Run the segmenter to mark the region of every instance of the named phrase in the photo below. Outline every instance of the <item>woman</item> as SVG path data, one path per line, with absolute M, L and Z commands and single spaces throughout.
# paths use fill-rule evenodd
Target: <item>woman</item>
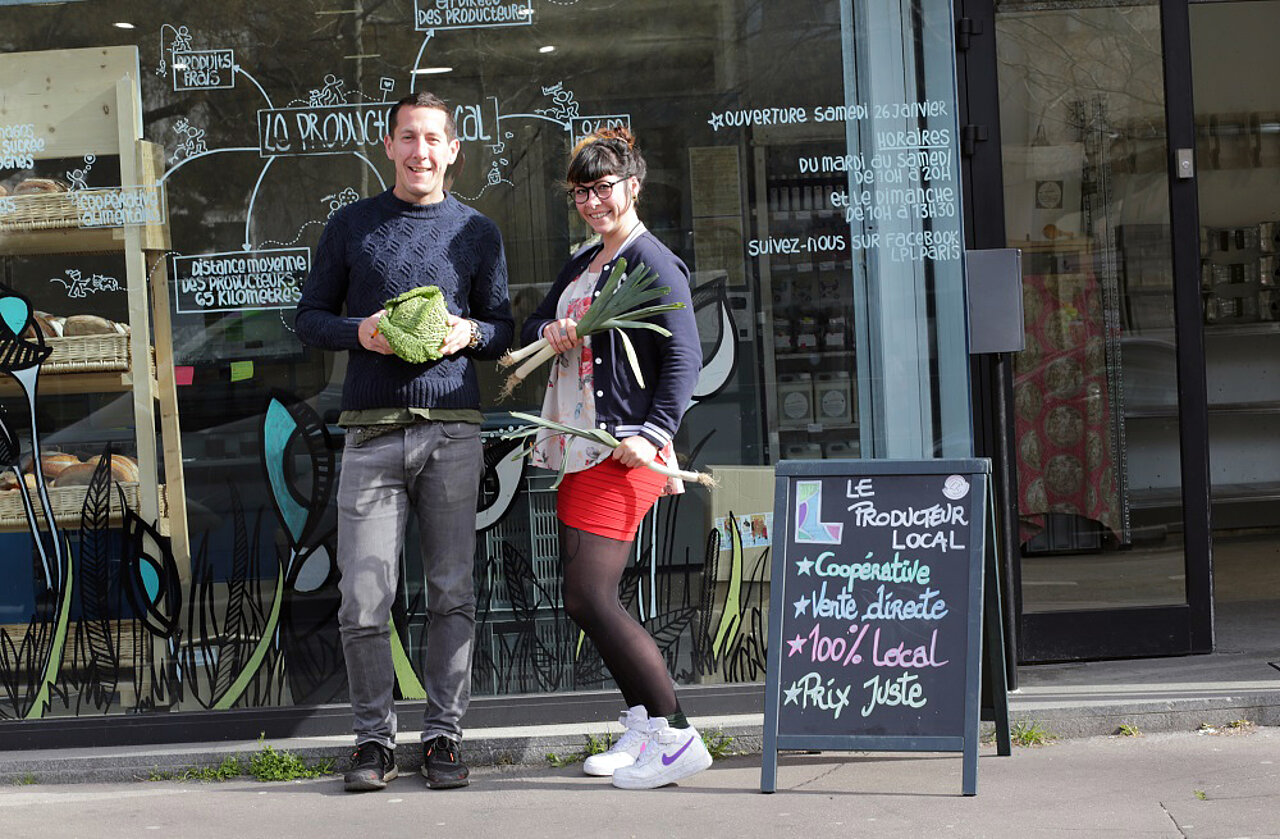
M 545 299 L 522 326 L 525 344 L 544 336 L 556 353 L 541 416 L 577 427 L 606 429 L 622 443 L 615 449 L 541 433 L 532 455 L 534 464 L 556 470 L 569 459 L 557 499 L 558 534 L 563 567 L 565 611 L 595 644 L 629 707 L 619 719 L 627 730 L 608 752 L 588 758 L 583 769 L 589 775 L 612 776 L 614 785 L 625 789 L 651 789 L 689 776 L 710 766 L 712 758 L 682 712 L 662 656 L 651 636 L 620 604 L 618 590 L 639 523 L 661 494 L 683 491 L 680 485 L 643 466 L 654 459 L 675 467 L 672 441 L 701 370 L 701 355 L 685 265 L 641 224 L 635 209 L 647 168 L 631 134 L 625 129 L 608 129 L 586 137 L 573 151 L 567 173 L 568 190 L 581 217 L 599 237 L 599 242 L 583 248 L 568 261 Z M 644 328 L 629 330 L 645 386 L 638 384 L 618 334 L 611 330 L 580 340 L 574 328 L 620 257 L 631 270 L 642 263 L 659 275 L 655 285 L 671 287 L 659 302 L 683 302 L 684 308 L 653 318 L 672 333 L 668 339 Z

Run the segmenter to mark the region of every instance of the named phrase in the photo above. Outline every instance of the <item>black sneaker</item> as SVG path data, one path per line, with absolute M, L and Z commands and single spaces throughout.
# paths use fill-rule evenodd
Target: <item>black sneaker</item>
M 344 776 L 344 783 L 346 791 L 371 791 L 384 789 L 388 782 L 395 779 L 398 775 L 393 751 L 377 742 L 368 741 L 358 744 L 351 758 L 350 765 Z
M 461 759 L 459 744 L 443 734 L 423 743 L 424 753 L 423 765 L 421 772 L 426 779 L 428 787 L 432 789 L 448 789 L 468 786 L 469 769 Z

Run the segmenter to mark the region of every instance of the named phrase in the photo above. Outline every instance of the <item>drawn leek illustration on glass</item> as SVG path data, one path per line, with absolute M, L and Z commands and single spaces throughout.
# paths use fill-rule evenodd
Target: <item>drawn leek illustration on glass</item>
M 582 338 L 611 329 L 616 329 L 638 384 L 644 389 L 645 384 L 632 343 L 625 330 L 631 328 L 648 329 L 668 338 L 671 331 L 646 320 L 659 314 L 684 308 L 684 304 L 677 302 L 642 306 L 670 293 L 670 286 L 653 287 L 659 276 L 642 263 L 638 263 L 630 275 L 626 274 L 627 261 L 619 257 L 604 285 L 576 326 L 577 337 Z M 507 354 L 498 362 L 501 367 L 520 364 L 504 383 L 501 396 L 509 396 L 520 383 L 542 364 L 557 355 L 545 338 L 540 339 Z
M 36 493 L 49 531 L 54 557 L 51 562 L 21 467 L 16 435 L 7 428 L 3 429 L 5 463 L 14 469 L 32 537 L 42 564 L 46 589 L 56 593 L 53 637 L 48 647 L 40 685 L 23 716 L 30 718 L 42 716 L 48 705 L 49 695 L 60 668 L 68 621 L 71 591 L 71 573 L 70 552 L 57 528 L 43 476 L 35 401 L 40 366 L 53 350 L 46 345 L 38 328 L 34 328 L 33 310 L 27 298 L 8 287 L 0 285 L 0 372 L 6 373 L 18 383 L 25 398 L 31 422 L 32 452 L 31 460 Z M 28 327 L 33 327 L 34 341 L 21 337 Z
M 150 706 L 157 707 L 167 705 L 182 697 L 182 673 L 178 666 L 177 639 L 182 602 L 180 578 L 172 552 L 170 539 L 128 507 L 123 491 L 117 486 L 123 513 L 122 527 L 124 531 L 122 560 L 123 584 L 126 594 L 145 632 L 163 643 L 167 654 L 160 668 L 152 663 L 149 674 L 151 686 Z M 136 678 L 136 684 L 144 684 L 144 678 Z
M 24 479 L 18 467 L 19 485 L 42 563 L 47 588 L 55 589 L 62 578 L 63 554 L 43 477 L 35 403 L 39 366 L 51 355 L 52 349 L 45 344 L 38 328 L 33 329 L 37 340 L 33 342 L 21 337 L 24 331 L 34 323 L 32 306 L 25 297 L 6 287 L 0 287 L 0 371 L 8 374 L 19 384 L 25 397 L 31 420 L 32 436 L 32 467 L 35 477 L 35 487 L 46 520 L 54 537 L 55 566 L 51 568 L 43 540 L 39 538 L 36 521 Z
M 111 585 L 112 545 L 110 517 L 112 446 L 107 444 L 89 482 L 81 512 L 78 556 L 79 564 L 77 591 L 81 612 L 76 628 L 73 648 L 88 657 L 80 669 L 80 700 L 100 710 L 112 704 L 119 680 L 120 667 L 118 637 L 112 630 L 110 595 Z
M 300 435 L 311 455 L 313 494 L 327 498 L 332 486 L 334 473 L 332 456 L 324 457 L 323 426 L 313 412 L 300 417 L 296 411 L 304 406 L 296 405 L 292 411 L 277 396 L 270 399 L 262 424 L 262 455 L 274 508 L 284 528 L 289 552 L 278 565 L 270 609 L 264 626 L 251 652 L 234 674 L 220 669 L 216 686 L 221 689 L 211 706 L 215 709 L 228 709 L 236 704 L 256 677 L 273 643 L 279 643 L 279 630 L 287 580 L 307 587 L 318 577 L 317 585 L 329 576 L 330 557 L 323 543 L 311 549 L 306 546 L 325 504 L 305 506 L 299 501 L 285 474 L 286 451 L 295 435 Z

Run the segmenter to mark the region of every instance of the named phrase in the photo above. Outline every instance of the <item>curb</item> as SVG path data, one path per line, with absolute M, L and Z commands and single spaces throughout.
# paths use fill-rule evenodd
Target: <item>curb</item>
M 1072 703 L 1048 704 L 1041 700 L 1011 696 L 1010 724 L 1037 724 L 1058 738 L 1077 738 L 1114 735 L 1122 725 L 1133 726 L 1145 733 L 1194 731 L 1204 724 L 1220 727 L 1234 721 L 1247 720 L 1259 726 L 1280 726 L 1280 692 L 1273 691 L 1247 691 L 1210 696 L 1148 700 L 1119 701 L 1103 698 L 1083 698 Z
M 339 772 L 353 750 L 350 735 L 343 736 L 180 744 L 169 746 L 141 746 L 94 749 L 38 750 L 0 754 L 0 784 L 13 785 L 31 784 L 118 783 L 157 780 L 174 780 L 185 771 L 219 766 L 227 757 L 239 757 L 243 763 L 267 746 L 294 755 L 309 764 L 330 759 Z M 587 735 L 598 736 L 608 732 L 621 735 L 621 725 L 600 723 L 484 729 L 469 732 L 464 741 L 464 756 L 470 767 L 521 766 L 548 766 L 547 754 L 567 755 L 582 750 Z M 692 720 L 701 733 L 718 731 L 732 738 L 732 750 L 739 754 L 759 754 L 762 747 L 762 714 L 719 718 L 700 718 Z M 401 774 L 418 773 L 423 761 L 417 732 L 402 732 L 396 751 L 396 762 Z
M 1058 693 L 1020 692 L 1010 695 L 1010 726 L 1036 725 L 1057 740 L 1115 735 L 1121 726 L 1131 726 L 1143 733 L 1194 731 L 1205 725 L 1223 727 L 1236 720 L 1247 720 L 1259 726 L 1280 726 L 1280 692 L 1272 690 L 1245 690 L 1205 696 L 1184 696 L 1150 700 L 1125 699 L 1093 689 L 1075 696 Z M 328 759 L 340 770 L 352 750 L 350 735 L 167 745 L 45 750 L 0 754 L 0 784 L 27 784 L 116 783 L 171 779 L 188 770 L 215 767 L 232 755 L 245 761 L 266 746 L 297 756 L 309 764 Z M 463 752 L 471 767 L 548 766 L 546 754 L 568 755 L 583 749 L 587 735 L 621 734 L 622 728 L 613 722 L 479 729 L 467 733 Z M 731 738 L 734 754 L 761 754 L 763 736 L 763 714 L 748 714 L 722 717 L 700 717 L 692 720 L 701 733 L 718 731 Z M 423 761 L 416 732 L 404 732 L 395 752 L 401 773 L 417 773 Z M 987 742 L 995 735 L 993 722 L 981 723 L 980 737 Z

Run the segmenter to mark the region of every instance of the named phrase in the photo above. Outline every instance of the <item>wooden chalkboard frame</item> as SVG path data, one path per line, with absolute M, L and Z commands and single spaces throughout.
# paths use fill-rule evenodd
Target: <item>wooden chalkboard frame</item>
M 779 461 L 776 465 L 774 517 L 775 531 L 771 561 L 771 583 L 761 792 L 775 792 L 778 750 L 914 751 L 963 753 L 962 794 L 976 795 L 981 695 L 981 657 L 983 632 L 985 539 L 987 531 L 991 464 L 987 459 Z M 967 628 L 962 731 L 935 736 L 788 733 L 779 729 L 784 615 L 787 601 L 785 572 L 794 521 L 793 501 L 797 479 L 839 477 L 858 478 L 961 475 L 969 479 L 972 489 L 969 500 Z

